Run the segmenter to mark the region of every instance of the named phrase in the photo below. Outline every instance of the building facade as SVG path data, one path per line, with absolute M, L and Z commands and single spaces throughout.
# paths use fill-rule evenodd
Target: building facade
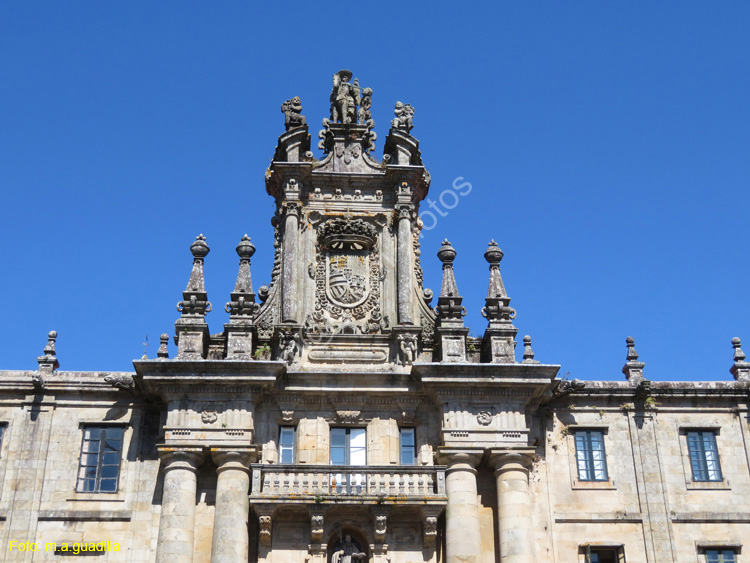
M 444 269 L 439 296 L 422 286 L 419 209 L 431 183 L 412 130 L 414 108 L 398 102 L 381 158 L 376 159 L 370 88 L 362 88 L 347 70 L 333 76 L 330 114 L 318 136 L 322 159 L 316 159 L 298 97 L 284 103 L 285 126 L 266 176 L 266 191 L 275 201 L 275 258 L 271 284 L 254 289 L 251 273 L 252 242 L 245 236 L 237 247 L 240 268 L 226 307 L 230 319 L 219 334 L 210 333 L 205 316 L 211 309 L 202 274 L 209 247 L 201 234 L 190 247 L 194 262 L 175 325 L 176 356 L 170 358 L 166 333 L 156 358 L 134 361 L 134 372 L 60 372 L 52 332 L 36 371 L 0 371 L 0 533 L 6 561 L 60 561 L 83 554 L 105 561 L 176 563 L 425 563 L 612 563 L 732 563 L 746 560 L 750 533 L 750 365 L 735 338 L 731 380 L 700 383 L 650 382 L 629 338 L 623 381 L 571 382 L 556 378 L 559 366 L 536 362 L 528 336 L 517 353 L 514 313 L 499 270 L 503 253 L 493 240 L 485 252 L 489 270 L 483 338 L 470 338 L 453 269 L 456 250 L 446 240 L 437 255 Z

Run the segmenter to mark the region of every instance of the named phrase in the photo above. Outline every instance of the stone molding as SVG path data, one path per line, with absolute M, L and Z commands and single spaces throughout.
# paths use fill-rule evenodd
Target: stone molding
M 202 464 L 205 459 L 202 448 L 176 448 L 165 446 L 157 446 L 158 455 L 162 463 L 162 470 L 165 472 L 175 469 L 185 469 L 197 474 L 198 467 Z

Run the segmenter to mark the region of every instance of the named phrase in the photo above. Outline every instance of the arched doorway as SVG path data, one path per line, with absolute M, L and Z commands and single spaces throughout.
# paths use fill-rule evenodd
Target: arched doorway
M 328 563 L 369 563 L 370 557 L 367 540 L 360 531 L 349 527 L 337 528 L 333 530 L 328 542 L 327 553 L 327 559 Z

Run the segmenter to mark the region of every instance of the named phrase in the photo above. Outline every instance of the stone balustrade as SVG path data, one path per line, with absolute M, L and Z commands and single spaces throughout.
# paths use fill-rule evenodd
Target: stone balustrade
M 280 464 L 269 465 L 253 464 L 252 469 L 252 486 L 251 499 L 270 500 L 277 498 L 289 499 L 289 495 L 301 497 L 308 496 L 317 500 L 337 500 L 349 496 L 364 500 L 371 496 L 373 501 L 382 501 L 384 497 L 403 497 L 424 500 L 445 500 L 445 466 L 339 466 L 317 465 L 292 465 Z

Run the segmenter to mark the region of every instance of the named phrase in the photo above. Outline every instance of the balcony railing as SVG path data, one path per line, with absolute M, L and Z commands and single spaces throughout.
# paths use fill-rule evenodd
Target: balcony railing
M 292 497 L 310 496 L 318 499 L 333 500 L 337 497 L 372 497 L 376 499 L 395 497 L 428 500 L 445 500 L 445 466 L 340 466 L 273 464 L 269 465 L 253 464 L 252 469 L 252 483 L 251 498 L 271 500 Z

